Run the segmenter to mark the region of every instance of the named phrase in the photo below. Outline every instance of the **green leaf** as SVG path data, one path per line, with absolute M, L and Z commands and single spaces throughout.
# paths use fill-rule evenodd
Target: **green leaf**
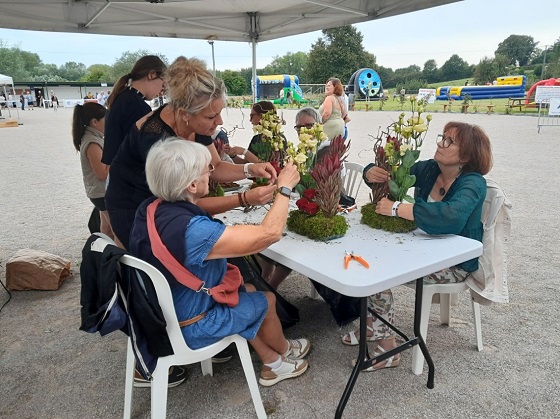
M 390 179 L 388 183 L 389 185 L 389 189 L 392 196 L 396 198 L 398 197 L 399 190 L 399 186 L 398 185 L 394 180 Z
M 406 195 L 403 199 L 403 200 L 413 204 L 415 203 L 415 199 L 409 195 Z
M 416 160 L 413 154 L 412 150 L 407 150 L 404 155 L 402 161 L 402 166 L 403 166 L 408 169 L 410 169 L 414 164 Z

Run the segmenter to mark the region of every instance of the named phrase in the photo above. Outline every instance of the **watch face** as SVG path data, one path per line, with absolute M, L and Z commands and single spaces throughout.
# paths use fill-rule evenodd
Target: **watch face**
M 290 197 L 292 190 L 287 187 L 284 186 L 284 187 L 279 188 L 279 193 L 285 196 Z

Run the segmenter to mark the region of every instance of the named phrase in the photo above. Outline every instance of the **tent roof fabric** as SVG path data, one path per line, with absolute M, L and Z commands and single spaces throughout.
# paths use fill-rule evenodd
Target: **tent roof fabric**
M 0 75 L 0 86 L 7 85 L 11 85 L 13 84 L 13 80 L 12 77 L 1 74 Z
M 4 28 L 60 32 L 199 39 L 232 41 L 259 42 L 349 24 L 368 21 L 452 3 L 460 0 L 285 0 L 279 1 L 263 0 L 19 0 L 0 0 L 0 27 Z

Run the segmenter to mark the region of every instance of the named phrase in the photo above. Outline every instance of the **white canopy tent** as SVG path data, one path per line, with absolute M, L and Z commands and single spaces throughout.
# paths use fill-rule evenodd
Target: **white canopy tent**
M 16 96 L 15 87 L 14 89 L 13 79 L 12 77 L 1 74 L 0 75 L 0 87 L 1 87 L 3 91 L 3 95 L 6 101 L 8 113 L 11 118 L 11 102 L 8 101 L 10 95 L 6 89 L 6 86 L 11 86 L 12 91 L 14 100 L 15 100 Z M 18 120 L 19 118 L 19 109 L 16 105 L 16 112 L 18 116 Z M 1 111 L 0 114 L 1 116 Z
M 256 78 L 256 43 L 308 32 L 389 17 L 455 2 L 460 0 L 238 0 L 17 0 L 0 0 L 0 27 L 4 28 L 62 32 L 199 39 L 250 42 L 252 46 L 253 82 Z

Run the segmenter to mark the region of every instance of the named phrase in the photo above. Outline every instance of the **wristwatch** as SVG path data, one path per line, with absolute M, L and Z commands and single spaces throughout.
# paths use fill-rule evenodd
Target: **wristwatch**
M 285 186 L 281 186 L 283 187 L 278 188 L 278 193 L 279 193 L 289 198 L 290 198 L 292 190 L 292 189 L 289 188 Z

